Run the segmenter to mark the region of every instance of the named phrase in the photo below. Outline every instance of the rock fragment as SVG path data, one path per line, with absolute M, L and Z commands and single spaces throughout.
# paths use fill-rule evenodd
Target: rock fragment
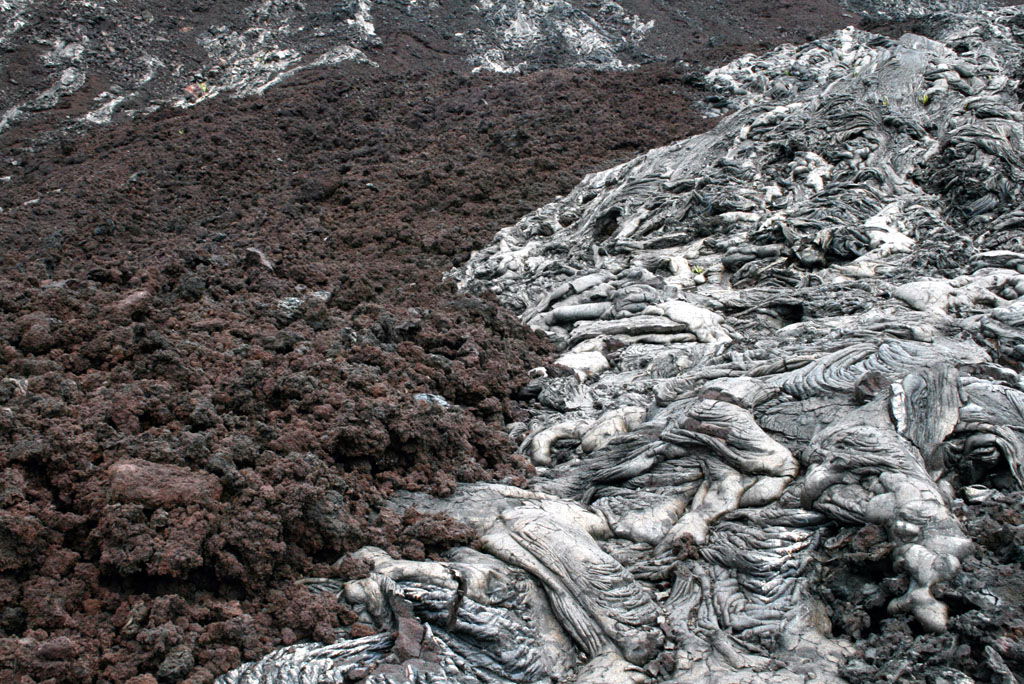
M 169 508 L 174 506 L 207 505 L 220 499 L 221 486 L 217 478 L 210 474 L 196 472 L 180 466 L 155 463 L 133 459 L 127 459 L 115 463 L 109 470 L 111 496 L 115 500 L 142 504 L 151 508 Z

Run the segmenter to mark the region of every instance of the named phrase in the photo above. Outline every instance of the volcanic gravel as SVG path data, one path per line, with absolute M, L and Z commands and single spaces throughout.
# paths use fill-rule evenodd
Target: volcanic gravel
M 433 61 L 403 34 L 385 35 L 374 57 L 381 65 L 304 72 L 258 99 L 217 100 L 42 143 L 37 128 L 15 128 L 0 138 L 6 157 L 0 203 L 0 671 L 4 682 L 202 682 L 282 644 L 310 638 L 330 642 L 339 626 L 358 636 L 369 629 L 332 596 L 312 593 L 294 582 L 303 576 L 349 577 L 362 569 L 337 559 L 368 543 L 415 560 L 473 540 L 471 530 L 444 517 L 381 511 L 382 501 L 397 488 L 444 494 L 458 481 L 493 479 L 518 483 L 529 470 L 502 429 L 523 415 L 511 396 L 548 357 L 546 345 L 492 301 L 457 294 L 442 275 L 523 213 L 569 190 L 582 175 L 712 126 L 692 105 L 702 97 L 700 70 L 737 54 L 852 22 L 832 3 L 734 3 L 735 22 L 725 22 L 714 2 L 690 9 L 707 26 L 731 31 L 724 41 L 680 34 L 671 58 L 629 72 L 539 71 L 522 75 L 468 74 L 468 68 Z

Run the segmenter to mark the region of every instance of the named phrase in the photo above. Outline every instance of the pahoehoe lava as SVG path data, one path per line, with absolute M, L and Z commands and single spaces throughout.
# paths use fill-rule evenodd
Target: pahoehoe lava
M 1024 115 L 1024 12 L 967 2 L 735 3 L 731 20 L 707 3 L 432 2 L 260 3 L 242 11 L 205 3 L 192 10 L 209 31 L 137 2 L 67 14 L 12 0 L 1 5 L 13 88 L 5 94 L 0 304 L 0 677 L 22 682 L 628 682 L 1011 682 L 1024 670 L 1024 386 L 1017 371 L 1024 356 Z M 148 27 L 108 65 L 101 53 L 126 35 L 133 11 Z M 29 77 L 36 57 L 58 81 Z

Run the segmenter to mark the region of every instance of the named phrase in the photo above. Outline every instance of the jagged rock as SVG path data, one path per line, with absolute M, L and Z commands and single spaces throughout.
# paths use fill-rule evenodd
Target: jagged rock
M 674 666 L 671 681 L 842 681 L 858 645 L 834 634 L 818 561 L 839 530 L 883 530 L 887 589 L 874 591 L 872 602 L 934 634 L 951 628 L 944 587 L 959 582 L 974 546 L 960 507 L 996 500 L 980 494 L 979 484 L 1005 491 L 1020 490 L 1024 395 L 1015 369 L 1000 362 L 1017 354 L 1019 253 L 1002 248 L 1015 234 L 1024 185 L 1020 104 L 1014 92 L 1021 51 L 1020 9 L 949 16 L 940 41 L 907 34 L 898 42 L 851 29 L 812 43 L 741 59 L 709 74 L 709 83 L 737 110 L 709 133 L 660 148 L 613 169 L 590 175 L 571 193 L 508 227 L 451 276 L 469 291 L 487 288 L 563 349 L 580 378 L 536 378 L 538 398 L 523 446 L 540 471 L 525 491 L 496 486 L 463 488 L 449 501 L 399 495 L 393 505 L 446 512 L 479 530 L 490 560 L 448 561 L 416 573 L 395 560 L 376 556 L 387 582 L 374 575 L 360 584 L 369 616 L 387 626 L 386 596 L 398 593 L 411 602 L 420 582 L 447 596 L 486 568 L 525 573 L 533 583 L 517 609 L 502 595 L 509 620 L 538 614 L 537 586 L 574 648 L 569 662 L 495 672 L 498 681 L 612 681 L 583 661 L 607 663 L 619 681 L 667 681 L 658 658 L 667 651 Z M 1006 677 L 1017 641 L 981 648 L 993 675 Z M 509 631 L 517 646 L 540 657 L 544 635 Z M 457 682 L 485 679 L 469 667 Z M 448 610 L 457 622 L 468 598 Z M 454 651 L 455 637 L 435 632 Z
M 139 503 L 154 508 L 193 504 L 208 504 L 219 499 L 222 490 L 217 478 L 210 474 L 194 472 L 180 466 L 154 463 L 126 458 L 110 467 L 110 485 L 111 497 L 116 501 Z

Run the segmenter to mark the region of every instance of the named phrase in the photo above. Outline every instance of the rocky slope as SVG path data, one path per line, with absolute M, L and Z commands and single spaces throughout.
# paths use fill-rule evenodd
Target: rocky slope
M 347 0 L 342 2 L 272 0 L 250 3 L 195 2 L 178 7 L 139 2 L 42 3 L 31 0 L 4 0 L 0 5 L 0 84 L 0 133 L 14 126 L 39 134 L 136 117 L 163 107 L 188 107 L 211 98 L 259 94 L 307 69 L 328 65 L 369 64 L 389 73 L 411 65 L 430 68 L 515 73 L 560 67 L 620 69 L 655 61 L 687 60 L 710 64 L 749 47 L 766 47 L 781 40 L 800 40 L 858 19 L 835 2 L 740 3 L 704 5 L 698 3 L 526 1 Z
M 482 546 L 475 520 L 458 520 L 424 496 L 417 510 L 396 509 L 388 497 L 451 493 L 459 482 L 492 479 L 525 486 L 534 468 L 514 449 L 542 394 L 525 372 L 553 360 L 551 342 L 523 327 L 487 293 L 458 293 L 442 276 L 527 211 L 571 190 L 581 176 L 712 126 L 703 114 L 742 105 L 741 94 L 704 88 L 704 68 L 789 40 L 800 42 L 858 19 L 831 2 L 719 3 L 397 2 L 222 4 L 167 8 L 139 2 L 55 3 L 0 1 L 0 103 L 5 170 L 0 175 L 3 289 L 0 295 L 0 586 L 0 679 L 18 681 L 205 681 L 283 644 L 342 639 L 321 663 L 356 663 L 346 639 L 365 635 L 378 653 L 390 636 L 353 594 L 339 603 L 329 590 L 390 562 L 375 552 L 350 553 L 371 543 L 397 559 L 425 560 L 454 545 Z M 963 511 L 967 534 L 993 547 L 1015 543 L 1015 513 L 997 498 Z M 908 638 L 890 640 L 863 629 L 875 664 L 896 656 L 915 663 L 947 642 L 913 638 L 906 619 L 885 627 Z M 867 530 L 838 545 L 836 565 L 854 576 L 888 561 Z M 843 581 L 830 584 L 856 624 L 865 603 Z M 969 641 L 979 673 L 1002 642 Z M 573 673 L 579 651 L 565 635 L 555 664 Z M 549 364 L 547 373 L 571 384 L 573 373 Z M 586 537 L 573 533 L 572 544 L 597 553 Z M 467 573 L 482 560 L 463 549 Z M 972 612 L 972 634 L 985 629 Z
M 317 584 L 346 598 L 383 633 L 322 648 L 286 649 L 234 673 L 224 681 L 338 681 L 368 673 L 368 681 L 785 682 L 826 681 L 1014 681 L 1024 662 L 1020 541 L 1024 530 L 1024 385 L 1019 376 L 1019 307 L 1024 290 L 1021 221 L 1024 128 L 1018 91 L 1024 64 L 1024 15 L 1016 10 L 936 17 L 936 40 L 908 34 L 897 40 L 849 29 L 812 43 L 744 57 L 708 74 L 707 81 L 735 112 L 708 131 L 587 177 L 573 191 L 504 229 L 451 275 L 465 292 L 493 292 L 529 326 L 545 335 L 560 353 L 553 368 L 537 368 L 518 396 L 531 399 L 529 421 L 508 426 L 539 472 L 523 487 L 461 484 L 448 499 L 403 492 L 391 497 L 393 509 L 448 514 L 480 534 L 478 550 L 455 548 L 441 562 L 400 559 L 370 546 L 354 555 L 374 566 L 367 579 Z
M 516 217 L 574 186 L 581 174 L 710 126 L 691 105 L 702 98 L 701 69 L 785 38 L 778 25 L 812 34 L 850 21 L 840 7 L 805 2 L 766 10 L 758 2 L 738 6 L 736 23 L 701 5 L 649 6 L 657 24 L 645 34 L 652 54 L 672 57 L 629 72 L 526 68 L 510 75 L 477 70 L 466 45 L 451 53 L 450 14 L 415 22 L 407 12 L 442 11 L 424 3 L 373 7 L 375 41 L 353 33 L 356 5 L 240 7 L 210 3 L 179 9 L 140 3 L 19 3 L 3 2 L 2 107 L 8 116 L 0 197 L 4 288 L 0 301 L 0 467 L 4 471 L 0 535 L 0 679 L 19 681 L 204 681 L 282 644 L 308 638 L 327 639 L 357 618 L 348 608 L 294 585 L 302 576 L 348 577 L 364 564 L 334 561 L 368 543 L 417 559 L 473 538 L 473 531 L 443 516 L 394 516 L 380 506 L 395 488 L 449 491 L 455 482 L 503 476 L 518 484 L 529 471 L 501 427 L 525 416 L 512 394 L 548 347 L 488 300 L 455 294 L 441 276 Z M 256 35 L 284 17 L 333 30 L 322 42 L 272 30 L 275 48 L 306 51 L 290 68 L 240 49 L 217 67 L 205 46 L 216 35 Z M 343 43 L 364 51 L 370 61 L 303 69 L 249 100 L 232 98 L 231 74 L 281 75 Z M 38 99 L 70 69 L 85 76 L 81 86 Z M 466 32 L 484 29 L 482 8 L 458 15 Z M 547 65 L 574 65 L 580 57 L 556 46 Z M 107 125 L 89 113 L 121 96 Z M 680 12 L 702 35 L 678 34 Z M 149 54 L 163 62 L 141 87 Z

